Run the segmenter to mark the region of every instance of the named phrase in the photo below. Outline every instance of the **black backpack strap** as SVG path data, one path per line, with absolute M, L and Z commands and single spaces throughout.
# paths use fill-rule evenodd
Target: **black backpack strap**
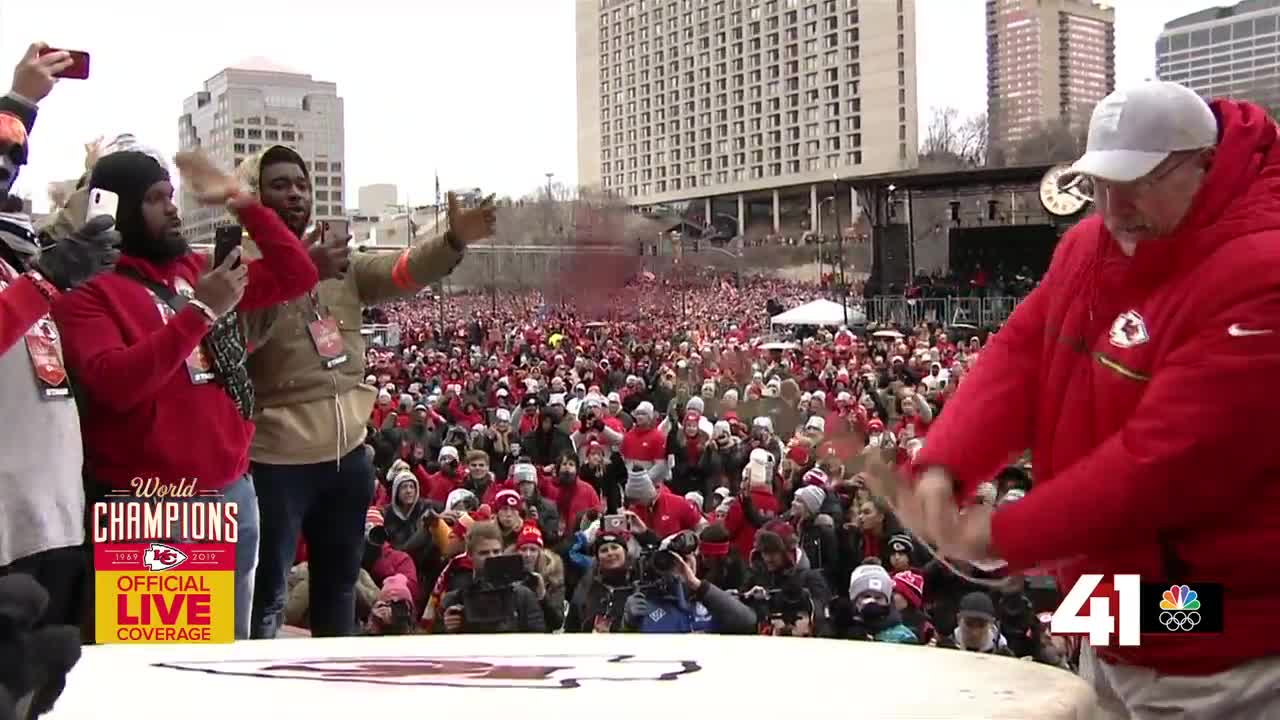
M 188 302 L 188 298 L 165 285 L 151 280 L 132 268 L 124 267 L 117 267 L 117 273 L 134 280 L 150 290 L 176 312 L 180 311 Z

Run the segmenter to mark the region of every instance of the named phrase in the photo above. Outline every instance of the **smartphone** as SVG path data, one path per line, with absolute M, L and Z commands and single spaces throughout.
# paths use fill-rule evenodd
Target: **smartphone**
M 56 74 L 57 78 L 85 80 L 89 78 L 90 68 L 90 57 L 89 53 L 83 51 L 69 50 L 64 50 L 56 48 L 48 48 L 40 52 L 41 56 L 56 52 L 67 52 L 71 57 L 72 61 L 72 65 L 61 72 Z
M 220 266 L 233 249 L 240 247 L 243 233 L 242 227 L 238 225 L 219 226 L 215 231 L 214 252 L 214 267 Z M 241 262 L 237 259 L 236 266 Z
M 325 240 L 332 238 L 340 238 L 346 240 L 349 236 L 349 222 L 345 220 L 336 220 L 322 221 L 324 236 Z
M 105 215 L 116 219 L 120 197 L 112 191 L 90 187 L 85 219 L 86 222 L 100 216 Z
M 601 530 L 606 533 L 620 533 L 628 531 L 628 518 L 624 515 L 609 515 L 603 516 L 601 523 Z

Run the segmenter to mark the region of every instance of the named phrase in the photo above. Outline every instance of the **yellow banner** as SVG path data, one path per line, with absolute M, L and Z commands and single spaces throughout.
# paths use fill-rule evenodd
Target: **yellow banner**
M 142 644 L 171 643 L 229 643 L 234 641 L 234 546 L 186 545 L 143 544 L 104 544 L 95 546 L 96 641 L 101 644 L 121 643 Z M 156 563 L 176 556 L 183 561 L 171 567 L 164 567 L 173 561 Z

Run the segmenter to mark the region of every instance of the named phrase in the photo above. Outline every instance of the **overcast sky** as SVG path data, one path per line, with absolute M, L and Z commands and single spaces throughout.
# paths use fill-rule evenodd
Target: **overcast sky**
M 127 131 L 168 153 L 177 149 L 177 120 L 183 100 L 222 68 L 256 55 L 336 83 L 345 100 L 348 206 L 354 206 L 358 186 L 379 182 L 397 183 L 402 201 L 431 202 L 437 169 L 444 187 L 482 187 L 502 194 L 521 195 L 543 184 L 548 171 L 564 182 L 576 181 L 574 0 L 217 0 L 211 4 L 163 0 L 0 0 L 0 63 L 12 68 L 31 41 L 40 39 L 56 47 L 85 50 L 92 54 L 92 79 L 60 82 L 42 108 L 30 158 L 16 189 L 44 208 L 48 182 L 77 176 L 83 160 L 83 142 Z M 934 106 L 954 106 L 967 115 L 985 110 L 984 0 L 917 0 L 919 111 L 923 128 Z M 1205 0 L 1116 0 L 1118 83 L 1135 82 L 1154 75 L 1154 42 L 1165 20 L 1213 5 Z

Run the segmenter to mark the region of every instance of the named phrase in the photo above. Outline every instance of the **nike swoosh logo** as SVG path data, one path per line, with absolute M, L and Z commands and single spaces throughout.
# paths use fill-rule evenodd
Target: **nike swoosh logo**
M 1233 337 L 1245 337 L 1270 334 L 1274 331 L 1270 329 L 1252 330 L 1243 328 L 1238 324 L 1233 324 L 1228 329 L 1228 334 Z

